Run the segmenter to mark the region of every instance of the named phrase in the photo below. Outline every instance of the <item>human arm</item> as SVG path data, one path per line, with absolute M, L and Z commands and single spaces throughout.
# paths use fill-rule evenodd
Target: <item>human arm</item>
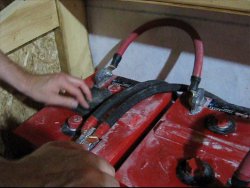
M 55 187 L 62 187 L 66 186 L 73 187 L 80 187 L 84 186 L 91 187 L 116 187 L 120 184 L 114 179 L 115 172 L 113 168 L 103 159 L 85 150 L 79 145 L 72 142 L 61 142 L 51 142 L 44 145 L 31 154 L 17 161 L 9 161 L 2 159 L 0 161 L 0 186 L 9 187 L 17 186 L 20 187 L 42 187 L 46 186 Z
M 6 56 L 0 51 L 0 79 L 11 85 L 19 91 L 39 102 L 51 105 L 56 105 L 63 106 L 71 108 L 76 108 L 79 102 L 84 107 L 88 108 L 89 106 L 84 96 L 84 94 L 89 101 L 93 100 L 92 99 L 91 93 L 88 87 L 83 80 L 63 73 L 50 74 L 44 75 L 35 75 L 29 73 L 13 62 Z M 63 96 L 58 93 L 63 90 L 67 91 L 71 96 Z

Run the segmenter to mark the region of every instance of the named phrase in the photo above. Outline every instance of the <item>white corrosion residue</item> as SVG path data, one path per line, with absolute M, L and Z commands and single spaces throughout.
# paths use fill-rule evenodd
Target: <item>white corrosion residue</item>
M 210 145 L 210 141 L 207 139 L 205 137 L 202 143 L 203 145 L 208 146 Z
M 172 127 L 178 129 L 182 129 L 183 131 L 183 127 L 181 127 L 181 125 L 168 120 L 168 119 L 163 120 L 161 121 L 165 123 L 163 125 L 168 127 Z
M 232 161 L 226 160 L 225 159 L 226 163 L 228 163 L 232 166 L 236 168 L 240 165 L 239 164 L 237 161 Z
M 147 162 L 145 162 L 141 167 L 140 169 L 142 170 L 148 166 L 150 164 Z
M 210 144 L 212 148 L 216 150 L 224 150 L 228 152 L 232 152 L 233 150 L 230 148 L 229 147 L 220 145 L 218 142 L 214 142 L 210 143 L 212 142 L 208 139 L 206 138 L 205 137 L 202 143 L 202 144 L 206 146 L 210 146 Z
M 151 111 L 155 110 L 161 102 L 163 100 L 152 100 L 154 101 L 149 100 L 149 103 L 146 105 L 144 110 L 148 113 Z
M 160 167 L 167 176 L 168 174 L 168 170 L 166 169 L 165 168 L 161 162 L 162 161 L 158 161 L 158 163 Z
M 215 172 L 215 176 L 216 178 L 220 178 L 221 176 L 221 175 Z
M 211 139 L 227 145 L 233 148 L 235 148 L 239 150 L 247 152 L 249 151 L 249 147 L 240 145 L 232 142 L 228 141 L 218 138 L 215 137 L 210 135 L 207 135 L 207 137 Z
M 218 150 L 224 149 L 223 148 L 220 144 L 213 142 L 212 144 L 212 148 Z
M 44 116 L 46 115 L 42 116 L 38 119 L 36 119 L 34 125 L 44 125 L 45 123 L 46 116 Z
M 226 147 L 223 148 L 228 152 L 232 152 L 234 151 L 230 148 Z

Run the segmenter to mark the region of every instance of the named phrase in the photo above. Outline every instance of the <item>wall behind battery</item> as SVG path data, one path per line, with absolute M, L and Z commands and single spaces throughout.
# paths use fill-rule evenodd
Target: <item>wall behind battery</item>
M 107 64 L 115 51 L 120 40 L 124 38 L 134 29 L 144 23 L 152 19 L 168 17 L 181 19 L 189 23 L 196 29 L 204 41 L 205 53 L 202 81 L 200 86 L 213 93 L 232 103 L 245 106 L 250 108 L 250 17 L 230 14 L 182 8 L 121 2 L 106 0 L 104 1 L 98 0 L 87 1 L 87 14 L 91 48 L 93 59 L 95 66 L 103 67 Z M 144 34 L 137 42 L 130 46 L 125 54 L 121 63 L 115 73 L 119 75 L 142 81 L 153 79 L 164 79 L 169 82 L 182 83 L 189 84 L 194 60 L 193 45 L 187 34 L 180 30 L 166 27 L 152 30 Z

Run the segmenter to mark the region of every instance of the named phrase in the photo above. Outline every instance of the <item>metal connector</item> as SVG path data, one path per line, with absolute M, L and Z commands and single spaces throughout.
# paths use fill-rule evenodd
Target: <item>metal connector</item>
M 96 73 L 95 80 L 95 84 L 97 88 L 98 88 L 102 87 L 104 83 L 108 81 L 113 75 L 112 71 L 116 68 L 115 67 L 111 65 L 109 65 L 109 66 L 102 69 Z
M 93 149 L 100 140 L 99 139 L 97 136 L 93 136 L 91 135 L 95 132 L 96 128 L 91 128 L 91 129 L 84 131 L 76 141 L 77 145 L 78 144 L 84 145 L 86 150 L 90 150 Z
M 191 93 L 191 97 L 189 98 L 189 102 L 191 109 L 190 108 L 190 113 L 193 115 L 199 113 L 203 108 L 206 102 L 205 92 L 204 89 L 200 88 L 199 87 L 196 91 L 192 90 L 190 91 Z

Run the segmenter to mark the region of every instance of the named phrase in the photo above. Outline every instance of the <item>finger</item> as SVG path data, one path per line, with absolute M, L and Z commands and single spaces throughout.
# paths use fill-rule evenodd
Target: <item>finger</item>
M 52 141 L 54 142 L 49 142 L 48 145 L 56 147 L 61 147 L 65 149 L 76 149 L 79 151 L 81 151 L 81 155 L 79 156 L 81 160 L 85 158 L 88 162 L 88 164 L 93 166 L 97 169 L 104 173 L 109 174 L 109 175 L 114 177 L 115 175 L 115 170 L 107 161 L 100 157 L 88 151 L 84 150 L 81 146 L 81 145 L 71 142 L 67 141 Z
M 70 187 L 80 187 L 84 186 L 93 187 L 119 187 L 119 183 L 114 177 L 100 171 L 94 168 L 88 168 L 90 167 L 79 170 L 74 170 L 75 174 L 76 173 L 74 177 L 73 177 L 70 182 L 69 180 L 65 186 Z
M 100 186 L 104 187 L 120 187 L 120 184 L 119 183 L 114 177 L 107 174 L 105 174 L 104 181 L 103 180 L 103 185 Z
M 68 77 L 69 81 L 75 85 L 75 86 L 80 87 L 83 92 L 86 96 L 89 101 L 92 101 L 92 95 L 90 90 L 86 83 L 82 80 L 74 77 Z
M 92 175 L 92 180 L 87 183 L 88 184 L 91 186 L 98 187 L 120 187 L 119 184 L 119 183 L 114 177 L 109 175 L 110 174 L 102 173 L 100 171 L 99 175 L 97 175 L 97 171 L 96 173 Z M 95 180 L 98 179 L 98 181 Z
M 74 109 L 75 108 L 78 106 L 78 101 L 75 99 L 71 97 L 69 97 L 58 95 L 54 95 L 56 96 L 52 98 L 54 99 L 48 102 L 50 106 L 51 105 L 61 106 Z
M 94 166 L 102 172 L 109 174 L 111 176 L 115 176 L 115 169 L 104 159 L 92 153 L 88 153 L 88 154 L 87 158 L 85 158 L 88 162 L 88 163 L 93 165 Z M 87 152 L 89 151 L 85 151 L 83 152 Z
M 83 177 L 79 179 L 83 180 L 84 184 L 89 186 L 100 187 L 115 187 L 119 186 L 119 184 L 117 180 L 112 176 L 94 167 L 89 166 L 85 166 L 85 168 L 83 169 L 85 173 L 82 173 Z
M 82 150 L 83 148 L 82 149 L 81 145 L 75 143 L 70 141 L 50 141 L 52 142 L 48 142 L 47 145 L 55 147 L 62 147 L 64 149 L 77 149 Z
M 98 166 L 98 167 L 101 171 L 106 173 L 113 177 L 115 176 L 115 171 L 114 167 L 110 165 L 107 161 L 101 158 L 99 163 Z
M 97 160 L 95 164 L 95 165 L 100 171 L 109 175 L 113 177 L 115 176 L 115 171 L 114 167 L 109 164 L 106 160 L 99 158 L 98 162 Z
M 83 107 L 88 108 L 89 108 L 89 104 L 86 101 L 83 94 L 82 94 L 81 90 L 77 87 L 76 87 L 69 82 L 67 81 L 65 81 L 61 87 L 65 88 L 69 94 L 70 94 L 76 98 Z
M 91 92 L 89 88 L 85 83 L 86 82 L 82 82 L 80 86 L 81 90 L 83 91 L 86 96 L 88 100 L 88 101 L 92 101 L 93 97 L 92 99 L 92 95 Z

